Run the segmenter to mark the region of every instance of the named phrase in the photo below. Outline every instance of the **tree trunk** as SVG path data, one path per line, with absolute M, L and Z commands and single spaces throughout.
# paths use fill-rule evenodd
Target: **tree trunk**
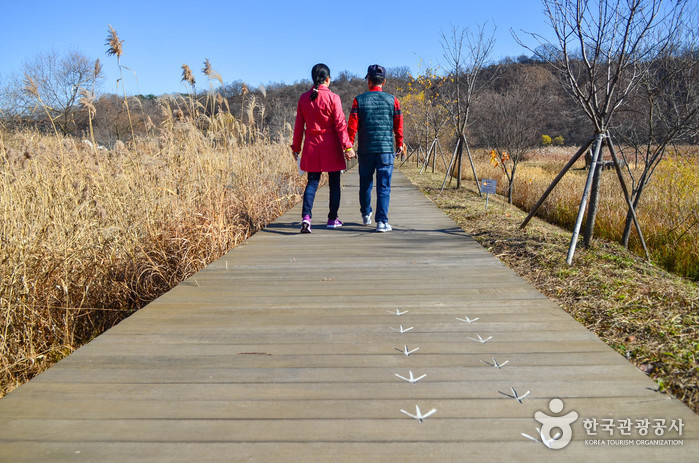
M 622 238 L 622 245 L 628 249 L 629 242 L 633 220 L 633 217 L 631 209 L 628 209 L 623 233 Z M 645 185 L 642 181 L 639 185 L 638 191 L 634 194 L 633 205 L 634 210 L 637 210 L 641 195 L 644 189 Z
M 511 205 L 513 202 L 513 188 L 514 186 L 512 181 L 510 181 L 508 185 L 508 203 Z
M 466 150 L 472 170 L 479 196 L 483 197 L 482 196 L 482 193 L 480 184 L 478 176 L 476 172 L 475 166 L 473 160 L 473 158 L 470 151 L 470 147 L 465 137 L 463 139 L 463 143 L 466 147 Z
M 459 149 L 457 155 L 457 179 L 456 188 L 457 190 L 461 188 L 461 182 L 462 166 L 463 144 L 464 143 L 460 143 L 459 145 Z
M 591 187 L 599 156 L 602 146 L 604 134 L 598 132 L 596 139 L 595 151 L 592 158 L 591 168 L 588 174 L 581 201 L 568 252 L 566 261 L 567 265 L 571 265 L 575 250 L 584 213 L 587 203 L 588 197 Z
M 585 247 L 589 247 L 594 233 L 594 228 L 598 206 L 601 177 L 603 164 L 598 163 L 595 171 L 590 194 L 590 200 L 588 208 L 586 225 L 583 236 L 583 244 Z M 598 159 L 602 159 L 601 153 Z
M 437 138 L 435 138 L 435 140 L 433 144 L 432 159 L 432 173 L 435 173 L 436 159 L 437 142 Z
M 449 184 L 451 184 L 451 180 L 453 175 L 454 162 L 455 162 L 462 140 L 460 138 L 457 142 L 457 145 L 451 158 L 443 183 L 439 192 L 443 191 L 447 182 L 447 178 L 449 180 Z
M 517 165 L 516 163 L 513 163 L 511 174 L 508 178 L 508 202 L 509 204 L 513 204 L 513 200 L 514 182 Z

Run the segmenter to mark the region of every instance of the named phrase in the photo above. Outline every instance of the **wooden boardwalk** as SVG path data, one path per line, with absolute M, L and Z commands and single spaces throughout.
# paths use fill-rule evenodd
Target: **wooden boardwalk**
M 471 239 L 400 174 L 395 173 L 390 218 L 395 231 L 381 234 L 359 224 L 356 171 L 343 176 L 342 230 L 326 230 L 327 187 L 318 192 L 314 233 L 299 235 L 300 208 L 295 208 L 233 251 L 0 401 L 0 462 L 63 461 L 120 462 L 183 462 L 296 461 L 305 462 L 496 461 L 698 461 L 699 418 L 679 401 L 654 391 L 653 382 Z M 521 435 L 537 436 L 536 411 L 556 416 L 577 412 L 570 445 L 554 451 Z M 438 410 L 421 423 L 400 410 L 414 414 L 418 405 L 422 413 Z M 564 402 L 563 412 L 551 413 L 548 403 L 557 397 Z M 635 421 L 650 419 L 648 435 L 641 437 Z M 682 445 L 643 445 L 657 439 L 682 441 Z M 623 419 L 632 419 L 631 436 L 622 435 Z M 583 423 L 598 422 L 597 435 L 589 435 Z M 662 437 L 655 434 L 656 419 L 666 419 Z M 395 375 L 411 376 L 423 378 L 413 385 Z M 520 402 L 503 394 L 513 395 L 512 389 L 527 397 Z M 485 364 L 494 360 L 507 364 L 501 369 Z M 682 435 L 669 425 L 683 421 Z M 602 427 L 612 423 L 613 435 Z M 408 356 L 399 351 L 418 349 Z M 589 440 L 607 441 L 596 446 Z

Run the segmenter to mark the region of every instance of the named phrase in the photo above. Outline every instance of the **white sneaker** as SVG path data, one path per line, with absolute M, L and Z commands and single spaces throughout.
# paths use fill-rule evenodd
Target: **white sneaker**
M 371 212 L 367 215 L 362 216 L 364 226 L 365 225 L 372 225 L 371 216 L 372 213 Z
M 377 225 L 376 231 L 379 232 L 387 232 L 392 230 L 392 228 L 390 224 L 382 222 L 378 222 Z

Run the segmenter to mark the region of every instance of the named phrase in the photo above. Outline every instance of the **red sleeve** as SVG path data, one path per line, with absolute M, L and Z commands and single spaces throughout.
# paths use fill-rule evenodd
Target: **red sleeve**
M 305 121 L 302 110 L 301 106 L 302 96 L 298 103 L 295 123 L 293 137 L 293 141 L 291 147 L 294 153 L 300 153 L 302 149 L 302 144 L 304 132 Z
M 393 124 L 393 128 L 395 136 L 396 148 L 400 148 L 403 144 L 403 118 L 400 106 L 399 100 L 395 97 L 394 109 Z
M 335 128 L 339 138 L 342 149 L 347 150 L 353 146 L 349 139 L 347 131 L 347 125 L 343 111 L 340 97 L 333 93 L 333 116 Z
M 348 124 L 348 130 L 349 140 L 352 145 L 354 145 L 355 137 L 358 130 L 358 104 L 356 98 L 355 98 L 351 109 Z

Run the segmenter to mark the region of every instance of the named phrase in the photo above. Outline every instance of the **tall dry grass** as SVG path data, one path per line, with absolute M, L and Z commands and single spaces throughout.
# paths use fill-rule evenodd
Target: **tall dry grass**
M 637 211 L 642 230 L 653 262 L 672 272 L 699 281 L 699 210 L 699 155 L 688 147 L 677 153 L 672 152 L 660 163 L 642 197 Z M 512 203 L 523 209 L 529 211 L 577 149 L 573 147 L 536 150 L 527 154 L 527 160 L 519 164 Z M 582 159 L 564 177 L 539 210 L 538 216 L 550 222 L 570 229 L 574 226 L 587 174 Z M 621 241 L 627 210 L 626 203 L 614 169 L 603 171 L 600 195 L 600 202 L 595 228 L 595 236 L 617 241 Z M 490 178 L 498 180 L 498 194 L 506 195 L 507 182 L 500 167 L 492 165 L 486 150 L 477 150 L 475 156 L 476 169 L 481 178 Z M 645 255 L 634 228 L 629 247 L 639 255 Z M 637 179 L 642 171 L 631 162 L 630 167 Z M 630 190 L 631 179 L 628 173 L 624 172 L 627 184 Z M 466 179 L 471 172 L 465 172 Z
M 0 204 L 2 211 L 0 238 L 0 397 L 20 384 L 235 246 L 298 201 L 301 185 L 295 165 L 286 145 L 265 143 L 241 146 L 225 129 L 216 133 L 200 131 L 191 121 L 168 116 L 159 136 L 126 144 L 118 142 L 111 150 L 97 149 L 78 140 L 28 131 L 10 133 L 0 127 Z M 164 111 L 171 115 L 174 109 L 164 105 Z

